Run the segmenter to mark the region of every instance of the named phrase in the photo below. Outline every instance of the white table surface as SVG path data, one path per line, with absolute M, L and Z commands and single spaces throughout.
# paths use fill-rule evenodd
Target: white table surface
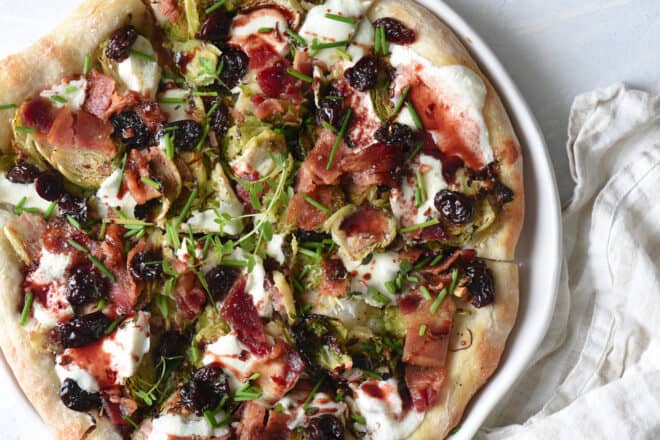
M 554 165 L 563 203 L 569 199 L 573 187 L 565 151 L 568 113 L 573 97 L 578 93 L 619 81 L 638 87 L 657 89 L 660 84 L 660 1 L 654 0 L 445 0 L 480 34 L 506 67 L 528 101 L 544 132 Z M 22 48 L 47 32 L 77 4 L 79 0 L 0 0 L 0 58 Z M 45 438 L 33 412 L 16 393 L 10 378 L 0 373 L 0 439 L 22 439 Z

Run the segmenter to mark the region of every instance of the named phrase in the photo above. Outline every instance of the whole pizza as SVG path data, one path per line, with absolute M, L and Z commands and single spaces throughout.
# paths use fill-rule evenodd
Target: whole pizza
M 466 405 L 496 369 L 518 312 L 518 267 L 512 262 L 523 219 L 522 159 L 514 131 L 498 95 L 455 35 L 436 16 L 410 0 L 359 1 L 249 0 L 86 0 L 64 24 L 26 51 L 0 63 L 0 257 L 0 346 L 22 389 L 57 438 L 82 439 L 439 439 L 458 427 Z

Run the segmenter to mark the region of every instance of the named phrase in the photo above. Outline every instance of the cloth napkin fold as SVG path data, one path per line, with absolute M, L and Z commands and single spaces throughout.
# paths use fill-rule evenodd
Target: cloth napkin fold
M 660 97 L 617 84 L 576 97 L 570 115 L 568 149 L 572 175 L 577 185 L 572 201 L 563 214 L 564 261 L 558 301 L 551 327 L 531 366 L 503 400 L 478 434 L 478 439 L 660 439 Z

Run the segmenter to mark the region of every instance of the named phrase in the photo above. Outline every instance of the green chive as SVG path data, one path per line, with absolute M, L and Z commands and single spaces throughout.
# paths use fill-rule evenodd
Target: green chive
M 16 205 L 14 209 L 14 213 L 17 215 L 20 215 L 23 211 L 23 207 L 27 200 L 27 196 L 23 196 L 19 201 L 17 205 Z
M 205 416 L 207 422 L 211 428 L 218 428 L 218 422 L 216 421 L 214 412 L 210 410 L 206 410 L 205 412 L 204 410 L 204 418 Z
M 245 267 L 248 265 L 246 261 L 234 259 L 222 259 L 222 264 L 227 266 L 234 267 Z
M 424 142 L 420 142 L 415 148 L 410 155 L 408 159 L 409 160 L 410 160 L 414 159 L 424 146 Z
M 213 91 L 204 92 L 196 91 L 192 93 L 194 96 L 203 97 L 214 97 L 218 96 L 218 93 Z
M 218 9 L 223 6 L 223 4 L 228 0 L 220 0 L 205 10 L 206 15 L 207 14 L 210 14 Z
M 458 278 L 458 269 L 456 268 L 454 268 L 452 272 L 452 278 L 450 286 L 449 293 L 454 294 L 454 292 Z
M 86 55 L 85 56 L 83 66 L 83 75 L 87 75 L 90 72 L 91 68 L 91 56 L 92 55 L 88 54 Z
M 104 335 L 107 335 L 113 332 L 115 329 L 124 318 L 123 316 L 118 316 L 104 331 Z
M 422 201 L 425 201 L 426 197 L 426 194 L 425 189 L 423 176 L 419 170 L 416 170 L 416 177 L 419 189 L 422 197 Z
M 313 388 L 308 395 L 303 405 L 303 409 L 306 410 L 309 406 L 314 396 L 324 381 L 325 377 L 323 375 L 320 380 L 315 384 Z
M 416 271 L 421 269 L 424 267 L 431 261 L 432 257 L 427 257 L 423 259 L 412 268 Z
M 326 168 L 326 170 L 330 170 L 337 152 L 340 144 L 346 132 L 352 113 L 352 109 L 349 108 L 346 114 L 343 119 L 341 127 L 334 144 L 330 154 Z
M 367 370 L 363 370 L 363 374 L 368 377 L 376 379 L 380 381 L 384 380 L 383 379 L 383 377 L 379 374 L 372 371 Z
M 420 336 L 424 336 L 426 332 L 427 328 L 426 324 L 421 324 L 419 328 L 418 335 Z
M 439 223 L 439 219 L 433 219 L 426 222 L 419 224 L 414 225 L 404 228 L 403 228 L 399 231 L 403 234 L 426 228 L 435 225 Z
M 305 82 L 311 83 L 313 82 L 313 78 L 300 72 L 299 72 L 292 68 L 287 68 L 287 73 L 292 76 Z
M 357 422 L 358 423 L 364 425 L 366 424 L 366 420 L 363 416 L 356 414 L 351 414 L 351 418 Z
M 14 109 L 18 107 L 17 106 L 16 104 L 0 104 L 0 110 Z
M 394 294 L 396 293 L 397 289 L 396 283 L 393 281 L 388 281 L 384 283 L 385 287 L 388 291 L 389 293 Z
M 185 204 L 183 209 L 176 222 L 175 229 L 178 229 L 179 225 L 181 225 L 188 214 L 192 206 L 192 204 L 198 193 L 198 188 L 196 185 L 193 190 Z
M 101 310 L 105 307 L 107 300 L 106 298 L 101 298 L 98 303 L 96 309 L 96 310 L 100 311 Z
M 93 264 L 95 266 L 109 279 L 114 283 L 116 282 L 116 279 L 113 273 L 99 260 L 95 257 L 89 253 L 88 257 L 89 259 Z
M 341 101 L 345 98 L 342 96 L 332 95 L 328 95 L 324 97 L 324 99 L 337 101 Z
M 19 126 L 15 126 L 15 131 L 30 134 L 36 134 L 36 129 L 28 127 Z
M 185 98 L 169 97 L 163 97 L 158 101 L 162 104 L 182 104 L 186 103 L 186 102 Z
M 119 183 L 117 191 L 117 196 L 121 190 L 121 186 L 122 186 L 125 169 L 126 164 L 127 160 L 127 153 L 125 153 L 122 159 L 120 171 L 120 176 Z
M 82 228 L 80 224 L 74 217 L 70 215 L 66 215 L 66 217 L 69 223 L 79 230 L 82 230 Z
M 427 287 L 425 286 L 420 286 L 420 289 L 423 296 L 426 300 L 431 300 L 432 298 L 432 297 Z
M 26 324 L 30 309 L 31 309 L 34 298 L 34 295 L 32 291 L 29 291 L 25 299 L 25 300 L 19 323 L 22 326 Z
M 139 429 L 139 427 L 136 422 L 131 419 L 128 415 L 122 415 L 121 417 L 125 420 L 135 429 Z
M 173 142 L 171 134 L 167 133 L 164 137 L 165 149 L 167 157 L 171 160 L 173 159 L 174 155 L 174 149 Z
M 336 48 L 335 50 L 340 57 L 347 61 L 352 61 L 352 56 L 345 50 L 341 48 Z
M 322 256 L 317 253 L 301 247 L 301 248 L 298 249 L 298 252 L 309 257 L 317 260 L 321 258 L 321 257 Z
M 258 29 L 258 33 L 269 33 L 273 31 L 274 29 L 271 27 L 262 27 Z
M 193 363 L 193 364 L 197 364 L 199 360 L 200 356 L 199 348 L 198 348 L 197 344 L 193 343 L 193 344 L 191 347 L 191 355 Z
M 326 13 L 325 16 L 326 18 L 337 21 L 349 24 L 355 25 L 359 22 L 358 21 L 357 19 L 351 17 L 347 17 L 330 13 Z
M 158 191 L 162 190 L 161 189 L 161 184 L 158 182 L 148 177 L 142 175 L 141 180 L 142 182 L 150 186 Z
M 439 254 L 435 257 L 433 259 L 430 263 L 429 266 L 434 266 L 440 262 L 444 256 L 442 253 L 440 254 Z
M 330 209 L 326 207 L 317 201 L 305 194 L 302 194 L 302 198 L 308 203 L 324 213 L 329 215 L 331 213 Z
M 447 289 L 443 288 L 438 295 L 434 301 L 430 309 L 432 314 L 435 314 L 440 306 L 442 302 L 447 294 Z
M 406 276 L 405 280 L 411 283 L 419 283 L 420 281 L 421 280 L 417 277 L 413 276 Z
M 55 202 L 51 202 L 49 206 L 45 212 L 44 212 L 43 216 L 45 220 L 49 220 L 55 210 L 56 204 Z
M 135 49 L 131 49 L 129 50 L 130 54 L 131 54 L 144 59 L 151 62 L 155 63 L 158 61 L 157 60 L 154 56 Z
M 384 27 L 380 27 L 381 49 L 383 55 L 387 55 L 389 51 L 388 46 L 386 35 Z
M 326 121 L 322 121 L 321 123 L 322 127 L 323 127 L 333 132 L 333 133 L 337 133 L 338 131 L 336 128 L 327 122 Z
M 380 50 L 380 38 L 379 31 L 380 27 L 377 27 L 375 32 L 374 39 L 374 54 L 377 55 L 379 54 Z
M 391 114 L 391 117 L 394 117 L 398 114 L 406 100 L 408 94 L 410 90 L 410 86 L 406 86 L 403 90 L 401 95 L 394 108 Z
M 348 40 L 343 40 L 339 41 L 326 43 L 320 43 L 316 41 L 313 42 L 311 47 L 313 51 L 317 51 L 325 49 L 334 48 L 339 48 L 347 46 L 351 42 Z
M 50 99 L 61 104 L 64 104 L 68 102 L 69 101 L 65 98 L 59 95 L 53 95 L 49 97 L 51 98 Z
M 71 239 L 67 239 L 68 244 L 77 250 L 87 254 L 89 253 L 89 250 L 84 246 L 75 240 Z
M 415 207 L 418 208 L 423 204 L 423 194 L 420 187 L 416 187 L 414 195 L 415 195 Z
M 406 101 L 405 105 L 410 113 L 417 128 L 417 129 L 422 130 L 424 127 L 422 122 L 412 103 L 410 101 Z
M 303 38 L 298 34 L 291 29 L 287 27 L 286 31 L 285 31 L 298 45 L 302 47 L 306 47 L 307 45 L 306 40 Z

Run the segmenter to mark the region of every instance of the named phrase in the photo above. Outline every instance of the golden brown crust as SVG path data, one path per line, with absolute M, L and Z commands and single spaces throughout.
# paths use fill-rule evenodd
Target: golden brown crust
M 92 54 L 100 43 L 107 38 L 112 31 L 129 22 L 141 29 L 146 27 L 147 10 L 141 0 L 88 0 L 78 7 L 71 16 L 54 29 L 50 34 L 22 52 L 8 57 L 0 63 L 0 103 L 20 103 L 66 76 L 81 73 L 86 54 Z M 45 422 L 54 432 L 57 439 L 106 439 L 121 438 L 107 419 L 69 410 L 62 403 L 59 397 L 59 381 L 55 373 L 53 360 L 50 355 L 33 347 L 27 330 L 19 324 L 19 303 L 22 275 L 19 260 L 13 252 L 4 235 L 0 234 L 0 290 L 0 346 L 22 390 Z M 12 111 L 0 111 L 0 152 L 10 151 Z M 9 215 L 2 213 L 2 225 Z
M 369 17 L 372 21 L 382 17 L 394 17 L 416 31 L 417 39 L 410 47 L 416 52 L 438 66 L 449 65 L 465 65 L 480 75 L 488 90 L 484 110 L 484 117 L 489 130 L 490 140 L 496 159 L 500 161 L 501 181 L 514 191 L 514 200 L 506 205 L 495 223 L 465 247 L 476 247 L 480 256 L 497 260 L 513 260 L 516 246 L 522 227 L 524 215 L 524 198 L 522 164 L 520 145 L 506 111 L 497 93 L 488 79 L 482 72 L 465 47 L 451 29 L 431 12 L 411 0 L 380 0 L 369 10 Z

